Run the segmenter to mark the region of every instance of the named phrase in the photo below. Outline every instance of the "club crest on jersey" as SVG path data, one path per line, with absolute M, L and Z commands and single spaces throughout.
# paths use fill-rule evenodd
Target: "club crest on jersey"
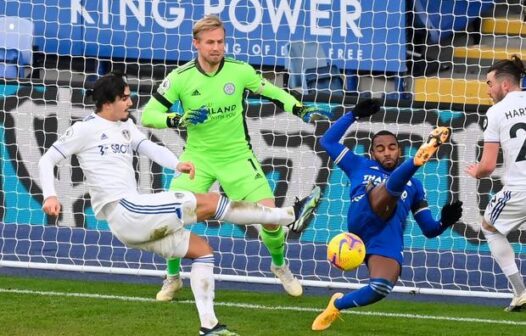
M 126 130 L 122 130 L 122 134 L 126 141 L 130 141 L 131 137 L 129 130 L 125 129 Z
M 232 95 L 235 91 L 235 85 L 232 83 L 226 83 L 224 87 L 224 90 L 225 94 L 230 95 Z
M 171 84 L 169 79 L 167 78 L 165 78 L 158 88 L 157 91 L 160 95 L 164 95 L 169 88 L 170 88 Z
M 73 134 L 73 129 L 74 128 L 70 127 L 65 131 L 65 133 L 57 140 L 62 143 L 65 142 L 66 139 L 71 137 Z

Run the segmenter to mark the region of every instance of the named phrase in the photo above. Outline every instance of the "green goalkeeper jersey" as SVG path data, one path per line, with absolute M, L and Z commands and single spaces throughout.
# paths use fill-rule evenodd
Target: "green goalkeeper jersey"
M 208 118 L 204 123 L 187 126 L 187 138 L 185 150 L 204 154 L 208 157 L 215 159 L 226 159 L 242 155 L 251 149 L 250 140 L 245 120 L 245 111 L 244 96 L 247 89 L 270 99 L 284 110 L 291 113 L 294 105 L 302 105 L 293 96 L 262 78 L 250 64 L 229 58 L 224 58 L 215 74 L 206 74 L 200 66 L 197 60 L 191 61 L 173 71 L 167 76 L 144 108 L 141 121 L 144 126 L 156 128 L 166 128 L 167 113 L 175 101 L 180 100 L 184 112 L 206 106 L 210 112 Z

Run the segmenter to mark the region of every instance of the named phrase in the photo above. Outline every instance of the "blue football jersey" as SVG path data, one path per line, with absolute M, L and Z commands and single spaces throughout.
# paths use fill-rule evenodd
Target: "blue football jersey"
M 348 150 L 338 163 L 338 166 L 343 170 L 350 180 L 350 200 L 362 197 L 366 193 L 366 189 L 369 185 L 376 186 L 386 181 L 390 174 L 390 171 L 385 170 L 377 161 L 371 160 L 365 157 L 357 155 Z M 411 178 L 409 182 L 405 185 L 404 191 L 399 198 L 395 212 L 389 221 L 395 220 L 399 222 L 402 229 L 405 228 L 405 223 L 410 211 L 417 208 L 426 201 L 424 189 L 421 182 L 415 178 Z

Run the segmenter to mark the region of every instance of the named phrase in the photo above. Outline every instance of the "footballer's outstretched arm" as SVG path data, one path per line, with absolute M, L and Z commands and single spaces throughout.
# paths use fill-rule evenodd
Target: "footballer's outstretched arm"
M 43 194 L 43 198 L 45 199 L 51 196 L 57 196 L 54 183 L 55 178 L 54 175 L 54 167 L 61 161 L 66 158 L 66 157 L 53 146 L 40 158 L 38 165 L 40 182 Z
M 43 211 L 47 214 L 53 216 L 58 216 L 60 212 L 61 207 L 57 197 L 54 182 L 54 167 L 66 157 L 53 146 L 40 158 L 38 165 L 40 182 L 42 190 L 44 202 L 43 203 Z
M 163 146 L 157 144 L 147 139 L 143 139 L 138 145 L 137 148 L 137 152 L 142 155 L 146 156 L 158 164 L 162 166 L 173 170 L 177 170 L 177 166 L 180 162 L 177 156 L 167 148 Z
M 354 153 L 350 149 L 340 142 L 341 138 L 343 137 L 347 130 L 353 123 L 356 120 L 352 113 L 347 113 L 335 122 L 324 134 L 320 141 L 321 146 L 324 148 L 334 162 L 345 171 L 351 170 L 358 165 L 362 158 Z M 343 160 L 344 156 L 346 160 Z
M 146 156 L 158 164 L 164 167 L 172 169 L 176 172 L 188 174 L 190 175 L 190 179 L 193 179 L 195 174 L 195 168 L 192 162 L 180 162 L 177 156 L 167 148 L 163 146 L 157 144 L 147 139 L 143 139 L 138 143 L 136 151 L 140 154 Z
M 416 221 L 423 233 L 428 238 L 433 238 L 443 233 L 448 228 L 456 223 L 462 217 L 462 206 L 464 204 L 460 201 L 455 201 L 449 204 L 444 205 L 441 211 L 441 215 L 439 221 L 435 220 L 429 208 L 421 183 L 417 182 L 419 190 L 419 199 L 414 204 L 411 210 Z

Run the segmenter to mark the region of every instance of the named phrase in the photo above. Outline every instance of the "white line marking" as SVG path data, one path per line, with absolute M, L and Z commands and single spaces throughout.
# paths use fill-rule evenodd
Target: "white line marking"
M 368 316 L 388 317 L 414 319 L 450 321 L 461 322 L 470 322 L 494 324 L 501 324 L 519 326 L 526 326 L 526 322 L 507 320 L 498 320 L 475 318 L 459 318 L 444 316 L 438 316 L 394 313 L 345 310 L 341 313 L 348 314 Z M 100 299 L 135 302 L 156 302 L 155 299 L 150 298 L 127 296 L 104 295 L 100 294 L 78 293 L 73 293 L 49 291 L 40 291 L 17 289 L 0 288 L 0 293 L 21 294 L 48 296 L 73 297 Z M 302 307 L 278 306 L 269 306 L 230 302 L 215 302 L 215 306 L 221 306 L 252 309 L 263 310 L 279 310 L 301 312 L 321 312 L 321 309 Z M 174 304 L 194 304 L 194 300 L 184 300 L 182 301 L 173 301 Z

